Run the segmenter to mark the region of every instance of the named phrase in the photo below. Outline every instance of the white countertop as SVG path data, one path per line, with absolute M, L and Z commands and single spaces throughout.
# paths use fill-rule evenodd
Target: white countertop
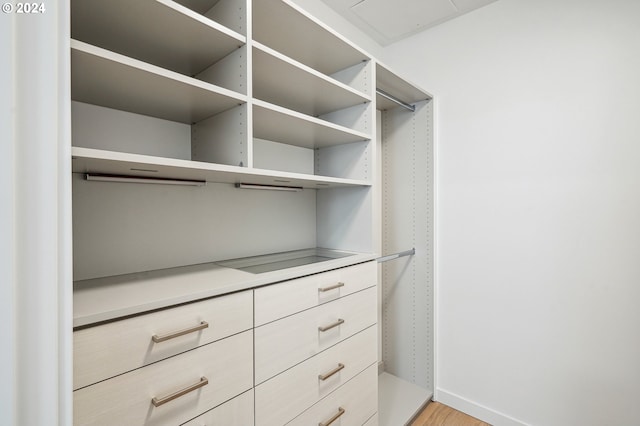
M 375 253 L 355 253 L 345 256 L 311 264 L 256 274 L 213 263 L 202 264 L 79 281 L 74 282 L 74 302 L 73 327 L 80 327 L 179 304 L 257 287 L 373 260 L 377 257 Z M 338 254 L 347 252 L 333 251 Z

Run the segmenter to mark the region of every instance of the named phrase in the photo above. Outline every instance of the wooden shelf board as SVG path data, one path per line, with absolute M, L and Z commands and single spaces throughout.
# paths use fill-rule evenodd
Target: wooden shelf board
M 253 51 L 254 83 L 254 97 L 275 104 L 312 116 L 318 116 L 359 104 L 371 101 L 370 97 L 352 88 L 289 58 L 259 43 L 255 43 Z
M 141 177 L 148 177 L 203 181 L 234 184 L 239 183 L 301 187 L 309 189 L 320 189 L 340 187 L 372 186 L 368 181 L 319 176 L 260 169 L 248 168 L 218 164 L 117 152 L 77 147 L 72 147 L 72 172 L 77 173 L 89 173 L 106 174 Z
M 407 425 L 421 410 L 432 398 L 433 392 L 422 388 L 388 373 L 384 372 L 379 377 L 378 385 L 379 389 L 378 394 L 378 413 L 379 417 L 378 421 L 380 426 L 388 426 Z
M 376 67 L 376 88 L 380 89 L 409 104 L 433 98 L 430 94 L 420 89 L 401 78 L 387 68 L 377 62 Z M 377 94 L 376 99 L 376 108 L 380 110 L 394 109 L 399 105 Z
M 128 0 L 79 0 L 70 2 L 72 7 L 71 32 L 73 38 L 190 76 L 196 75 L 247 42 L 245 37 L 171 0 L 132 1 Z
M 368 61 L 370 57 L 327 26 L 321 23 L 294 4 L 290 2 L 278 0 L 254 0 L 253 5 L 253 39 L 278 51 L 308 66 L 325 74 L 329 75 L 363 61 Z
M 254 137 L 311 149 L 319 148 L 372 139 L 370 135 L 360 132 L 294 111 L 261 101 L 255 99 L 253 107 Z
M 246 96 L 231 91 L 202 81 L 81 42 L 72 39 L 71 43 L 72 79 L 72 99 L 78 101 L 189 124 L 199 121 L 246 102 Z
M 80 327 L 152 310 L 257 287 L 303 276 L 374 260 L 377 255 L 370 253 L 359 253 L 349 252 L 349 256 L 336 258 L 322 262 L 263 273 L 255 274 L 212 263 L 185 266 L 123 275 L 90 279 L 74 282 L 73 327 Z M 344 254 L 348 252 L 333 251 Z

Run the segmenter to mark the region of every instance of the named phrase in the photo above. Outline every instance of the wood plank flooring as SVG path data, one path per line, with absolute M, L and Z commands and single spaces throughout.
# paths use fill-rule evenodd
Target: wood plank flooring
M 455 410 L 445 405 L 435 402 L 431 402 L 427 406 L 414 421 L 411 426 L 492 426 L 489 424 L 481 421 L 475 418 Z

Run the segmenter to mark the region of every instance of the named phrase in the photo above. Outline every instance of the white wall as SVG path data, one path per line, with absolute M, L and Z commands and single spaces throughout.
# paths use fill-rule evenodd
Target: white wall
M 383 60 L 437 96 L 438 173 L 437 399 L 496 424 L 569 425 L 637 425 L 640 418 L 640 173 L 640 3 L 636 0 L 502 0 L 387 48 Z
M 70 181 L 70 148 L 68 106 L 69 90 L 69 44 L 68 1 L 44 1 L 46 13 L 25 15 L 3 12 L 0 18 L 0 54 L 3 60 L 0 87 L 0 196 L 2 200 L 0 211 L 0 275 L 0 338 L 3 343 L 0 353 L 0 424 L 26 426 L 52 424 L 71 425 L 71 380 L 71 293 L 72 289 L 70 231 L 71 218 Z
M 13 233 L 14 225 L 14 184 L 13 180 L 14 170 L 14 149 L 12 141 L 14 137 L 13 100 L 13 67 L 1 66 L 0 72 L 0 208 L 0 274 L 0 340 L 4 343 L 0 352 L 0 416 L 0 423 L 7 424 L 14 424 L 16 419 L 15 366 L 14 279 L 14 259 L 13 255 L 15 244 Z M 13 48 L 12 44 L 14 27 L 13 16 L 3 13 L 0 17 L 0 58 L 13 58 Z

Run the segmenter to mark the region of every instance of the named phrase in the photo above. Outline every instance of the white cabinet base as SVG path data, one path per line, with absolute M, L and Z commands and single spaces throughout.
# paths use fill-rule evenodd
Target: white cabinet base
M 433 392 L 425 389 L 385 372 L 379 375 L 378 386 L 378 422 L 379 426 L 390 426 L 407 425 L 432 398 Z

